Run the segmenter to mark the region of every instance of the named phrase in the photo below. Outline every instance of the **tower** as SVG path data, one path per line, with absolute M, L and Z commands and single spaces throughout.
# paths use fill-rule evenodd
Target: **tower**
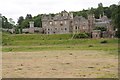
M 32 21 L 29 22 L 30 28 L 29 29 L 29 33 L 34 33 L 34 22 Z
M 95 19 L 95 15 L 93 14 L 89 14 L 88 17 L 88 23 L 89 29 L 89 33 L 91 33 L 94 27 Z
M 70 15 L 70 19 L 73 19 L 73 13 L 71 11 Z

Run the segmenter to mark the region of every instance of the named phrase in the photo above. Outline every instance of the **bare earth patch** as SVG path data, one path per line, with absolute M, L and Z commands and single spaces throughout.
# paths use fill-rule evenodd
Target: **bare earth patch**
M 100 78 L 104 77 L 109 78 L 113 78 L 111 77 L 117 78 L 118 76 L 118 61 L 117 56 L 107 54 L 107 52 L 103 51 L 82 50 L 61 50 L 63 51 L 58 50 L 54 50 L 52 51 L 48 51 L 30 52 L 7 52 L 3 53 L 3 61 L 2 70 L 3 68 L 2 74 L 3 78 L 62 78 Z

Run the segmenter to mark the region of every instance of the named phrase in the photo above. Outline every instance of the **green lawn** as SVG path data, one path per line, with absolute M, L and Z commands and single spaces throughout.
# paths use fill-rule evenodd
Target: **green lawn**
M 73 34 L 65 34 L 51 35 L 35 34 L 9 34 L 3 33 L 3 42 L 2 40 L 3 48 L 3 52 L 10 52 L 15 51 L 13 52 L 20 51 L 33 51 L 50 50 L 72 50 L 70 49 L 77 50 L 102 50 L 106 51 L 115 52 L 117 53 L 118 49 L 118 39 L 71 39 L 72 35 Z M 100 43 L 103 41 L 105 40 L 108 42 L 106 43 Z

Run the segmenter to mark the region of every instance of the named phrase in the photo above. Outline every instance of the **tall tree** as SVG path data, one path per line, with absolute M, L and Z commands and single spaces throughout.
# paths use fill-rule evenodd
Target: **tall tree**
M 103 16 L 104 11 L 103 6 L 102 2 L 101 4 L 100 2 L 98 5 L 98 9 L 97 7 L 99 15 Z
M 9 23 L 7 18 L 4 16 L 2 16 L 2 28 L 11 29 L 13 28 L 13 24 Z
M 36 15 L 38 16 L 34 16 L 33 18 L 34 24 L 35 22 L 35 27 L 42 27 L 41 15 Z
M 116 29 L 117 29 L 117 34 L 116 32 L 117 37 L 119 37 L 120 39 L 120 4 L 118 7 L 114 8 L 114 10 L 112 14 L 112 19 Z
M 32 15 L 31 14 L 27 14 L 25 19 L 27 19 L 31 20 L 32 19 Z
M 104 7 L 104 11 L 105 15 L 109 18 L 111 18 L 112 14 L 111 16 L 112 12 L 109 7 Z
M 24 17 L 22 16 L 20 16 L 17 23 L 20 25 L 21 25 L 24 20 Z

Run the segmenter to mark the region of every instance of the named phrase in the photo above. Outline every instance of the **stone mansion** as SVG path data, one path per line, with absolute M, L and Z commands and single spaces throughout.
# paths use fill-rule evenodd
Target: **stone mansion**
M 107 16 L 103 15 L 103 17 L 101 17 L 101 14 L 99 18 L 100 19 L 95 19 L 95 18 L 94 14 L 90 15 L 88 15 L 88 19 L 85 19 L 85 18 L 81 16 L 77 16 L 73 17 L 73 13 L 68 13 L 68 12 L 64 10 L 65 11 L 61 11 L 63 12 L 57 14 L 53 17 L 50 15 L 43 15 L 42 18 L 42 25 L 43 33 L 46 34 L 64 34 L 73 33 L 77 33 L 84 32 L 89 33 L 93 36 L 91 37 L 100 37 L 101 35 L 101 31 L 99 30 L 95 30 L 94 31 L 95 27 L 99 26 L 100 27 L 105 27 L 107 30 L 103 32 L 102 33 L 102 37 L 113 37 L 115 32 L 114 32 L 112 24 L 111 25 L 111 20 L 108 19 Z

